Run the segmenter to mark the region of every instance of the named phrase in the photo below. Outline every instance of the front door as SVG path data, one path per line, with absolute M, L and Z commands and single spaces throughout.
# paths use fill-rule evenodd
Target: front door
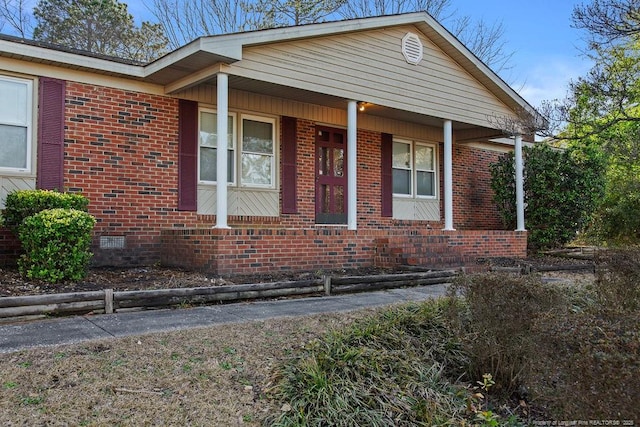
M 347 153 L 346 149 L 347 139 L 345 130 L 316 126 L 316 184 L 315 188 L 316 200 L 316 224 L 347 224 L 347 178 L 346 159 Z

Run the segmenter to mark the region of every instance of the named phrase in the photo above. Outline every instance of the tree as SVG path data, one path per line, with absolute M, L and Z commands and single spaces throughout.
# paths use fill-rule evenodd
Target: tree
M 106 55 L 142 61 L 148 61 L 156 58 L 165 52 L 167 41 L 160 25 L 144 22 L 140 28 L 136 27 L 132 17 L 128 12 L 126 4 L 113 0 L 40 0 L 34 9 L 36 24 L 33 33 L 34 39 L 58 44 L 68 47 Z
M 598 151 L 592 147 L 583 147 L 579 149 L 558 150 L 544 144 L 539 144 L 525 150 L 524 186 L 526 207 L 525 218 L 525 225 L 528 231 L 528 245 L 530 250 L 537 250 L 561 246 L 571 240 L 586 227 L 601 195 L 604 183 L 603 176 L 603 163 Z M 494 199 L 506 227 L 515 228 L 516 218 L 514 157 L 512 152 L 502 156 L 499 161 L 491 166 L 491 186 L 494 193 Z
M 176 49 L 187 43 L 201 36 L 239 32 L 250 29 L 248 22 L 259 21 L 261 17 L 252 15 L 249 11 L 245 1 L 211 0 L 153 0 L 152 12 L 162 27 L 168 39 L 169 45 L 172 49 Z
M 621 39 L 626 39 L 640 33 L 640 6 L 636 0 L 594 0 L 589 4 L 575 5 L 572 16 L 575 28 L 584 29 L 588 31 L 592 45 L 599 45 L 612 43 Z
M 0 0 L 0 18 L 3 24 L 8 24 L 15 33 L 22 38 L 26 38 L 32 32 L 32 19 L 30 14 L 26 12 L 25 0 Z
M 248 11 L 260 16 L 261 20 L 250 22 L 249 26 L 254 29 L 281 27 L 295 25 L 300 25 L 321 22 L 325 18 L 335 12 L 343 5 L 346 0 L 321 0 L 317 1 L 311 0 L 256 0 L 255 2 L 247 3 L 246 8 Z

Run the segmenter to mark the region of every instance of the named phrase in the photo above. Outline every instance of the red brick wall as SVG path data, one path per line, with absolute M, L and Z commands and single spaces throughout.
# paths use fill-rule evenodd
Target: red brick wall
M 501 153 L 493 151 L 483 150 L 466 146 L 454 146 L 453 158 L 454 204 L 454 228 L 468 230 L 474 229 L 487 230 L 499 230 L 503 228 L 498 211 L 492 200 L 493 192 L 490 186 L 491 181 L 490 164 L 497 162 Z
M 90 211 L 98 220 L 95 232 L 94 263 L 98 265 L 121 264 L 151 264 L 161 259 L 161 230 L 211 227 L 215 222 L 215 216 L 177 211 L 178 101 L 172 98 L 71 82 L 67 83 L 65 121 L 65 161 L 64 182 L 67 190 L 84 193 L 90 200 Z M 399 221 L 381 217 L 380 133 L 358 130 L 358 233 L 315 227 L 315 167 L 314 163 L 315 123 L 298 118 L 297 214 L 284 214 L 280 218 L 257 217 L 229 217 L 231 226 L 243 225 L 251 228 L 238 231 L 240 237 L 220 231 L 212 231 L 208 239 L 215 242 L 215 250 L 229 253 L 206 261 L 224 264 L 224 270 L 254 269 L 275 264 L 278 255 L 289 268 L 304 266 L 349 265 L 373 263 L 375 240 L 379 233 L 419 234 L 430 228 L 437 230 L 443 227 L 440 222 L 414 221 Z M 497 154 L 464 146 L 454 146 L 454 224 L 457 229 L 500 229 L 497 215 L 490 201 L 488 164 L 497 158 Z M 126 236 L 126 249 L 98 249 L 99 236 Z M 164 236 L 164 243 L 170 242 L 169 253 L 184 254 L 173 258 L 197 257 L 190 246 L 183 250 L 176 238 Z M 247 247 L 248 251 L 256 250 L 256 255 L 243 252 L 247 242 L 254 243 L 255 234 L 246 238 L 242 233 L 256 232 L 255 226 L 265 227 L 259 248 Z M 274 244 L 271 233 L 279 233 L 286 228 L 289 238 Z M 240 267 L 229 267 L 231 260 Z
M 178 112 L 177 100 L 170 98 L 77 83 L 68 81 L 65 120 L 65 154 L 64 181 L 66 190 L 83 193 L 90 199 L 89 212 L 97 218 L 95 236 L 126 236 L 126 249 L 93 250 L 95 264 L 149 264 L 157 262 L 159 257 L 159 235 L 162 228 L 193 226 L 197 221 L 194 213 L 177 211 L 177 134 Z

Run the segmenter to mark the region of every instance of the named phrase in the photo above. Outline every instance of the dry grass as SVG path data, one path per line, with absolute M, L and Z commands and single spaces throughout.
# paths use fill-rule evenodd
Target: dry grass
M 75 345 L 38 349 L 0 355 L 0 410 L 3 426 L 26 425 L 173 425 L 212 426 L 259 425 L 269 411 L 280 411 L 270 406 L 263 392 L 270 386 L 272 367 L 305 344 L 328 330 L 346 325 L 375 311 L 365 310 L 356 313 L 325 314 L 300 318 L 288 318 L 126 338 L 91 342 Z

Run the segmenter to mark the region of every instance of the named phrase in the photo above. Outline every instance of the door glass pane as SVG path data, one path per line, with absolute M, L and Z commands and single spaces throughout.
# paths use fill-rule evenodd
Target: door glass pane
M 334 176 L 340 177 L 344 177 L 344 149 L 333 149 L 333 163 Z
M 322 141 L 329 141 L 330 137 L 330 136 L 329 132 L 320 130 L 318 133 L 319 140 Z
M 393 183 L 393 193 L 407 195 L 411 194 L 410 174 L 410 170 L 393 169 L 393 177 L 392 175 Z
M 433 147 L 422 146 L 420 145 L 416 145 L 416 155 L 415 157 L 416 169 L 421 170 L 434 171 L 434 164 Z
M 321 196 L 320 194 L 321 209 L 321 213 L 330 213 L 330 189 L 328 185 L 321 185 L 320 187 Z
M 247 184 L 270 185 L 271 183 L 272 170 L 271 161 L 272 157 L 265 155 L 242 153 L 242 183 Z
M 329 165 L 329 149 L 326 147 L 319 147 L 318 154 L 318 162 L 319 166 L 318 171 L 319 175 L 328 175 L 330 170 Z
M 343 134 L 339 133 L 335 133 L 334 136 L 334 143 L 338 144 L 342 144 L 344 143 L 344 139 Z
M 17 168 L 26 168 L 27 164 L 27 127 L 0 125 L 0 167 Z
M 393 167 L 396 168 L 408 169 L 411 167 L 410 144 L 397 142 L 393 142 Z
M 257 153 L 272 154 L 273 152 L 273 133 L 272 124 L 270 123 L 244 119 L 243 122 L 243 151 L 248 151 Z
M 335 185 L 334 188 L 335 213 L 344 213 L 345 211 L 344 200 L 344 188 L 343 186 Z
M 435 196 L 434 176 L 434 172 L 427 172 L 417 171 L 417 194 L 421 196 Z

